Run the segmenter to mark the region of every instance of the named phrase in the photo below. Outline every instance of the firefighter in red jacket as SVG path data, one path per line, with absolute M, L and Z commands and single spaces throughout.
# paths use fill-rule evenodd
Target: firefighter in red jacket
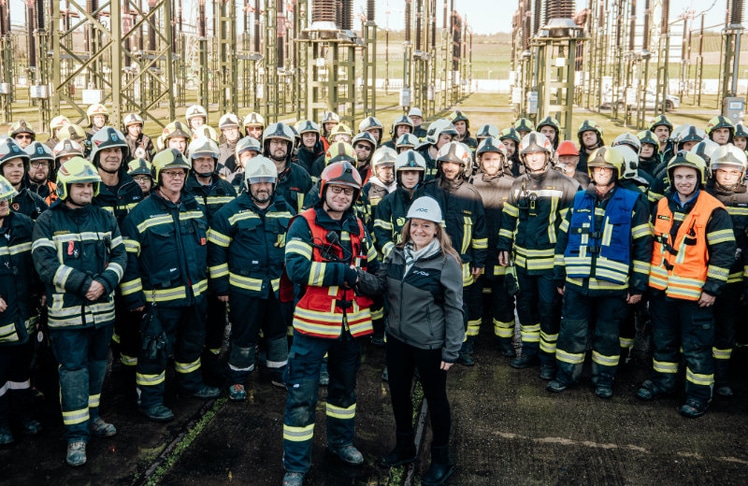
M 329 387 L 326 408 L 327 441 L 329 450 L 350 465 L 361 465 L 365 459 L 353 444 L 356 407 L 355 387 L 361 352 L 358 338 L 372 333 L 372 321 L 369 309 L 373 300 L 356 292 L 356 285 L 362 273 L 376 273 L 378 265 L 375 248 L 371 243 L 362 222 L 354 213 L 353 206 L 361 190 L 361 178 L 355 167 L 347 161 L 329 164 L 320 177 L 320 201 L 313 207 L 306 210 L 293 220 L 288 230 L 285 256 L 287 277 L 294 283 L 303 287 L 293 318 L 294 338 L 287 365 L 285 383 L 288 391 L 283 426 L 284 449 L 283 460 L 285 471 L 284 484 L 300 486 L 311 464 L 313 435 L 320 369 L 324 355 L 328 354 Z

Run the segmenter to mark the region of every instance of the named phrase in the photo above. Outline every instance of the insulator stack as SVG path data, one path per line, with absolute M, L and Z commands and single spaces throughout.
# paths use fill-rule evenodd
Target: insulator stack
M 337 11 L 336 4 L 336 0 L 315 0 L 312 4 L 312 21 L 316 23 L 317 22 L 336 23 Z
M 644 17 L 643 25 L 643 29 L 642 50 L 649 51 L 650 21 L 650 0 L 645 0 Z
M 662 0 L 662 14 L 660 34 L 665 36 L 668 34 L 668 30 L 669 8 L 669 0 Z
M 552 19 L 560 18 L 561 19 L 573 18 L 575 9 L 574 0 L 545 0 L 545 25 Z
M 203 38 L 207 37 L 206 22 L 206 10 L 205 5 L 202 3 L 198 5 L 198 37 Z
M 730 21 L 730 25 L 742 25 L 743 20 L 744 4 L 744 0 L 728 0 L 728 13 Z
M 44 0 L 36 0 L 36 7 L 37 23 L 36 28 L 41 31 L 45 29 Z
M 411 15 L 412 5 L 411 0 L 405 0 L 405 42 L 411 42 L 411 25 L 412 19 L 411 20 L 412 13 Z
M 376 6 L 376 1 L 374 0 L 367 0 L 367 20 L 371 22 L 375 22 Z
M 0 37 L 4 37 L 10 34 L 10 5 L 4 2 L 0 2 Z
M 353 30 L 353 13 L 354 11 L 353 0 L 342 0 L 340 4 L 340 16 L 338 26 L 343 30 Z
M 99 8 L 99 4 L 98 0 L 87 0 L 86 5 L 87 3 L 87 11 L 91 14 L 93 14 Z

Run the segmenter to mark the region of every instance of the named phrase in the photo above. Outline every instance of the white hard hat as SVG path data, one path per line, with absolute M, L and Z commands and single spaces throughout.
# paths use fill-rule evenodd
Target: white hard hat
M 417 116 L 423 118 L 423 115 L 421 110 L 422 109 L 413 107 L 413 108 L 410 109 L 408 113 L 408 117 L 415 116 Z
M 408 219 L 416 218 L 434 222 L 435 223 L 441 223 L 442 219 L 442 211 L 437 201 L 430 197 L 424 196 L 414 200 L 408 211 L 407 216 Z

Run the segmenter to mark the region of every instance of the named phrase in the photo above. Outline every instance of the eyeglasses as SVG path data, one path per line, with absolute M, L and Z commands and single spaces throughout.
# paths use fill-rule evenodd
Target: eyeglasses
M 45 161 L 33 161 L 31 162 L 30 163 L 30 167 L 38 168 L 49 164 Z
M 163 175 L 172 178 L 185 178 L 187 174 L 183 171 L 171 171 L 169 172 L 162 172 Z
M 355 149 L 363 149 L 367 151 L 371 151 L 372 150 L 371 146 L 367 145 L 360 145 L 360 144 L 355 146 Z
M 331 186 L 330 189 L 332 193 L 337 195 L 342 193 L 346 195 L 347 196 L 352 196 L 354 192 L 353 188 L 338 186 Z
M 19 134 L 14 137 L 16 140 L 21 139 L 26 139 L 31 140 L 33 137 L 29 134 Z

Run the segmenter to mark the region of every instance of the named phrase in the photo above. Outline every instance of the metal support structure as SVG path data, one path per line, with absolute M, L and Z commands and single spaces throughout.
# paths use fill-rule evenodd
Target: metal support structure
M 51 42 L 52 60 L 50 64 L 52 90 L 50 108 L 51 114 L 59 114 L 63 108 L 71 108 L 79 114 L 78 122 L 84 121 L 87 102 L 77 98 L 76 85 L 80 86 L 82 77 L 91 80 L 91 85 L 100 87 L 101 102 L 111 105 L 109 123 L 114 126 L 121 126 L 122 108 L 126 106 L 143 115 L 156 108 L 163 102 L 167 102 L 169 119 L 174 119 L 175 114 L 174 69 L 172 50 L 172 40 L 173 30 L 168 26 L 172 16 L 170 0 L 152 1 L 147 12 L 143 10 L 138 2 L 128 0 L 130 15 L 134 12 L 137 22 L 125 33 L 122 28 L 122 3 L 116 1 L 103 4 L 96 11 L 90 12 L 72 2 L 64 20 L 61 14 L 59 2 L 51 2 Z M 91 37 L 99 41 L 97 50 L 91 53 L 74 51 L 72 36 L 84 26 L 90 26 L 93 31 Z M 123 47 L 128 39 L 141 31 L 144 25 L 149 27 L 150 38 L 148 49 L 131 52 Z M 106 24 L 100 21 L 102 11 L 108 13 L 108 20 Z M 95 91 L 83 92 L 89 96 L 96 95 Z M 159 118 L 152 119 L 159 125 L 163 125 Z M 77 21 L 71 21 L 77 15 Z
M 262 97 L 262 111 L 268 123 L 277 122 L 279 117 L 283 112 L 278 101 L 279 86 L 278 65 L 278 25 L 277 20 L 278 5 L 277 0 L 265 0 L 265 4 L 264 17 L 265 21 L 264 30 L 265 34 L 264 38 L 265 42 L 264 47 L 264 62 L 260 71 L 260 81 Z
M 207 15 L 205 5 L 205 0 L 199 0 L 197 18 L 197 32 L 198 54 L 198 91 L 197 104 L 206 107 L 209 105 L 209 83 L 208 50 Z
M 576 44 L 582 39 L 582 30 L 571 18 L 565 19 L 556 18 L 549 20 L 548 24 L 534 37 L 531 46 L 535 48 L 537 52 L 538 65 L 542 67 L 537 74 L 538 98 L 538 106 L 537 119 L 541 119 L 547 116 L 552 116 L 557 119 L 561 127 L 561 133 L 565 139 L 570 139 L 572 134 L 572 123 L 574 99 L 575 63 Z
M 8 123 L 12 120 L 12 104 L 14 96 L 15 83 L 14 82 L 14 71 L 13 46 L 10 28 L 10 3 L 0 2 L 0 112 L 3 122 Z
M 655 106 L 655 114 L 666 112 L 666 95 L 668 90 L 669 78 L 669 65 L 670 35 L 668 22 L 669 14 L 669 0 L 663 0 L 662 3 L 660 36 L 658 49 L 656 99 Z
M 219 92 L 218 105 L 219 113 L 238 113 L 238 93 L 237 89 L 238 79 L 236 65 L 236 48 L 237 44 L 236 29 L 236 8 L 235 0 L 219 0 L 218 23 L 219 27 L 217 31 L 219 48 L 218 83 Z
M 353 127 L 357 117 L 356 82 L 356 63 L 357 53 L 363 46 L 363 41 L 347 30 L 316 30 L 313 23 L 312 28 L 302 31 L 300 38 L 300 49 L 307 49 L 307 56 L 309 60 L 306 85 L 306 104 L 302 111 L 309 120 L 320 120 L 324 111 L 336 111 L 340 116 L 341 122 Z
M 364 48 L 363 71 L 362 75 L 363 81 L 363 112 L 371 116 L 376 116 L 376 82 L 377 30 L 376 22 L 371 18 L 362 24 L 364 33 L 363 38 L 365 49 Z

